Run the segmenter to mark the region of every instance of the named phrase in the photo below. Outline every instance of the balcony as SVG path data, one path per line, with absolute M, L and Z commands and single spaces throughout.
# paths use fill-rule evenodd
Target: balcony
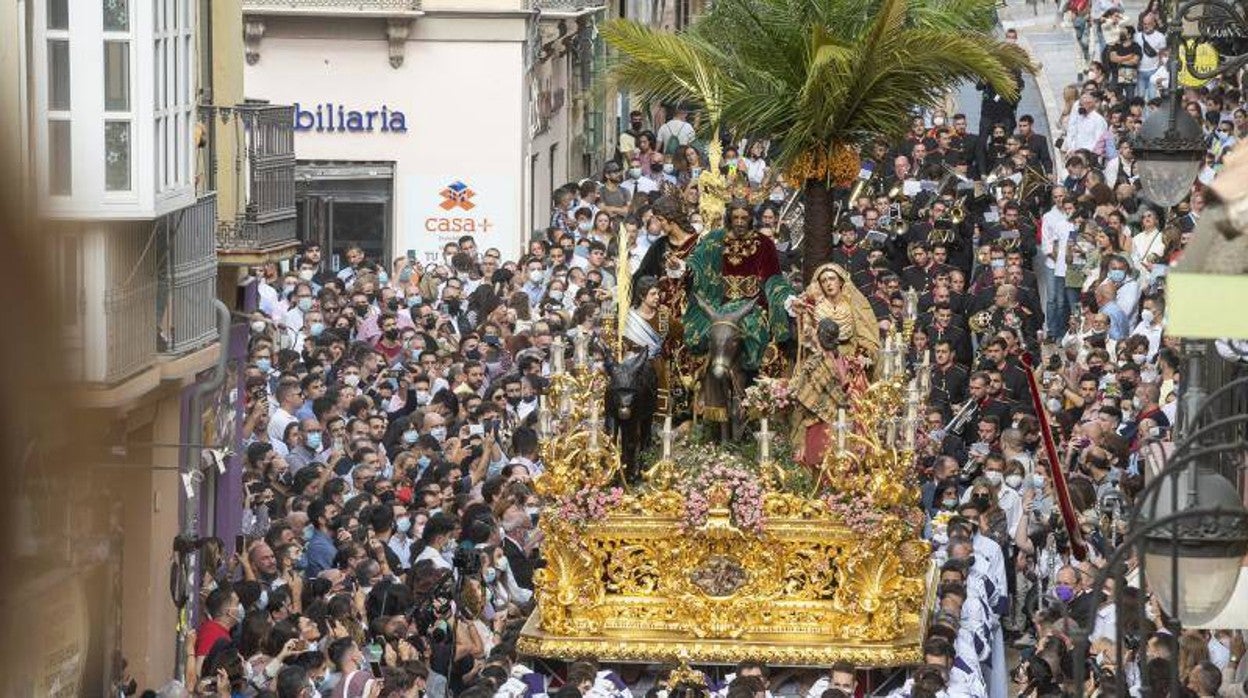
M 412 17 L 421 15 L 421 0 L 242 0 L 244 14 L 253 15 L 341 16 Z
M 164 227 L 159 258 L 157 308 L 160 325 L 158 350 L 163 354 L 181 354 L 210 344 L 217 339 L 217 325 L 213 302 L 216 297 L 217 265 L 215 238 L 217 203 L 215 193 L 200 198 L 197 203 L 169 221 Z
M 528 0 L 529 9 L 548 13 L 567 14 L 578 14 L 605 9 L 607 4 L 606 0 Z
M 223 216 L 216 228 L 217 252 L 232 263 L 250 264 L 287 253 L 297 244 L 295 194 L 295 157 L 292 107 L 263 104 L 243 104 L 234 109 L 243 126 L 241 140 L 236 145 L 240 158 L 246 161 L 244 196 L 237 204 L 237 214 L 231 219 Z

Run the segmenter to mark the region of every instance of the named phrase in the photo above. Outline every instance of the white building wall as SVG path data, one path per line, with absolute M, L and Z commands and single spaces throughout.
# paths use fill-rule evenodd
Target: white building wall
M 337 120 L 337 106 L 360 113 L 365 125 L 368 111 L 401 113 L 406 131 L 381 130 L 377 116 L 372 130 L 298 130 L 295 137 L 296 157 L 301 160 L 386 161 L 394 162 L 393 257 L 412 249 L 429 262 L 440 258 L 441 244 L 467 233 L 475 235 L 481 248 L 499 247 L 505 256 L 517 256 L 527 235 L 523 228 L 527 169 L 525 147 L 524 17 L 426 17 L 414 21 L 401 67 L 391 68 L 387 43 L 375 21 L 267 18 L 259 61 L 245 69 L 246 96 L 290 104 L 314 115 L 316 105 L 333 104 Z M 456 201 L 442 193 L 458 181 L 468 189 Z M 299 114 L 307 125 L 310 114 Z

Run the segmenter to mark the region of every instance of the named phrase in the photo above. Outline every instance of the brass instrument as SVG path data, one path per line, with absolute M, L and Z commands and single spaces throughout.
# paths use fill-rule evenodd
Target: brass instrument
M 958 410 L 944 428 L 944 432 L 954 434 L 960 434 L 966 425 L 978 409 L 978 404 L 974 398 L 969 398 Z
M 960 225 L 964 222 L 966 215 L 964 206 L 967 197 L 964 195 L 957 199 L 951 208 L 950 213 L 950 220 L 955 226 Z
M 1048 189 L 1055 185 L 1043 171 L 1029 162 L 1023 172 L 1023 178 L 1019 188 L 1019 199 L 1025 199 L 1030 198 L 1041 190 Z
M 983 334 L 991 327 L 992 317 L 990 310 L 981 310 L 970 317 L 967 322 L 970 329 L 977 334 Z

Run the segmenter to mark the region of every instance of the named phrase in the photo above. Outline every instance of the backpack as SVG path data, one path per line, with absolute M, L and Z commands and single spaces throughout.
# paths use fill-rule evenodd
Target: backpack
M 664 154 L 671 156 L 675 155 L 681 145 L 680 139 L 674 134 L 669 136 L 664 144 L 663 150 Z
M 1090 0 L 1069 0 L 1067 6 L 1068 10 L 1077 16 L 1084 13 L 1088 8 Z

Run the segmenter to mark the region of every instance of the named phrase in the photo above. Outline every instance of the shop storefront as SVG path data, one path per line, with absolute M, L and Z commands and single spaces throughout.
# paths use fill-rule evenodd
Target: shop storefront
M 443 243 L 473 234 L 481 248 L 498 247 L 507 258 L 518 255 L 530 230 L 526 214 L 530 170 L 527 158 L 524 50 L 526 17 L 520 13 L 484 15 L 427 16 L 411 21 L 406 40 L 397 46 L 377 19 L 264 16 L 263 39 L 254 47 L 258 59 L 245 70 L 246 96 L 295 106 L 296 184 L 301 238 L 318 241 L 335 255 L 349 245 L 359 244 L 371 256 L 393 258 L 411 251 L 422 261 L 438 261 Z

